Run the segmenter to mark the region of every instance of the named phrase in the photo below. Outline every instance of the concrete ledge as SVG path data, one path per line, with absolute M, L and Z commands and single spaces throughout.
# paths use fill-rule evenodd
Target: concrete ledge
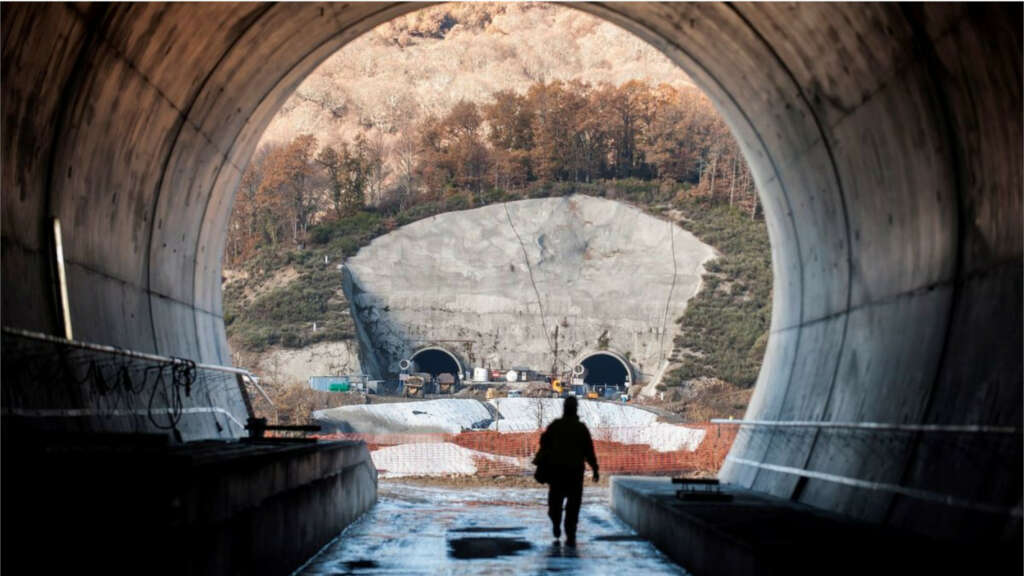
M 216 459 L 192 467 L 194 474 L 180 495 L 184 505 L 175 526 L 182 541 L 188 541 L 190 549 L 203 551 L 191 558 L 187 572 L 201 574 L 287 574 L 303 563 L 376 502 L 377 475 L 365 444 L 360 442 L 331 442 L 305 446 L 265 447 L 258 454 Z
M 249 444 L 238 442 L 207 442 L 168 447 L 161 438 L 146 437 L 73 439 L 26 439 L 21 445 L 9 444 L 13 435 L 5 433 L 3 461 L 4 545 L 3 568 L 17 569 L 37 565 L 46 572 L 182 574 L 289 574 L 377 501 L 377 474 L 364 443 L 332 442 L 296 445 Z
M 1021 574 L 1021 547 L 968 542 L 943 542 L 882 526 L 855 521 L 803 505 L 730 486 L 722 487 L 735 498 L 730 502 L 684 502 L 675 497 L 676 487 L 666 478 L 617 477 L 611 479 L 611 506 L 616 514 L 676 562 L 695 575 L 836 574 L 958 574 Z

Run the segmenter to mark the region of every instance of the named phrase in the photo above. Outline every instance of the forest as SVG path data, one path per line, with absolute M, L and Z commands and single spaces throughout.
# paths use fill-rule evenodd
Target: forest
M 709 266 L 704 289 L 689 303 L 673 353 L 676 366 L 663 383 L 670 388 L 697 377 L 717 378 L 739 386 L 752 386 L 761 365 L 770 317 L 771 271 L 767 234 L 752 177 L 735 140 L 709 101 L 700 91 L 631 81 L 618 86 L 570 82 L 535 83 L 522 93 L 499 91 L 482 104 L 460 101 L 443 115 L 430 115 L 384 139 L 378 130 L 368 130 L 351 139 L 320 143 L 312 135 L 300 135 L 287 142 L 260 148 L 245 171 L 236 198 L 225 251 L 225 269 L 246 269 L 249 283 L 228 283 L 225 288 L 225 323 L 233 346 L 255 352 L 271 346 L 302 347 L 317 341 L 353 338 L 353 329 L 334 265 L 323 265 L 352 255 L 376 237 L 408 223 L 435 214 L 517 199 L 583 193 L 633 203 L 649 212 L 675 220 L 722 254 Z M 289 266 L 298 276 L 288 284 L 253 296 L 251 288 Z
M 314 225 L 339 220 L 368 207 L 385 214 L 397 214 L 416 204 L 462 194 L 470 206 L 485 204 L 495 190 L 528 198 L 558 183 L 586 183 L 626 179 L 673 183 L 698 189 L 694 192 L 720 199 L 755 214 L 758 208 L 753 180 L 734 139 L 708 99 L 697 88 L 683 89 L 634 81 L 617 86 L 570 82 L 533 83 L 523 94 L 502 90 L 480 105 L 462 100 L 443 116 L 432 115 L 402 130 L 396 127 L 386 140 L 379 130 L 367 130 L 350 141 L 320 142 L 306 133 L 284 144 L 264 146 L 257 152 L 243 176 L 236 198 L 225 257 L 229 266 L 246 259 L 261 248 L 305 244 Z

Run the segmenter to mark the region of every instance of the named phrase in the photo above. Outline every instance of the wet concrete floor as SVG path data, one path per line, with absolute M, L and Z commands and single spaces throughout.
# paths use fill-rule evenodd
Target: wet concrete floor
M 608 488 L 586 486 L 576 549 L 554 545 L 546 512 L 546 490 L 540 489 L 504 488 L 446 488 L 418 486 L 382 481 L 379 488 L 379 503 L 297 572 L 304 575 L 368 574 L 584 574 L 588 575 L 661 574 L 686 575 L 684 571 L 616 517 L 608 506 Z

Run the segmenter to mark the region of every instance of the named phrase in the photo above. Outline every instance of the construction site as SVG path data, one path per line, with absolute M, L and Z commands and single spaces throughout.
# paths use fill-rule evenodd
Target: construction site
M 577 3 L 569 8 L 624 29 L 686 71 L 724 118 L 750 168 L 771 244 L 771 313 L 755 383 L 742 400 L 743 415 L 690 414 L 658 387 L 679 357 L 677 321 L 716 268 L 716 250 L 676 223 L 620 201 L 578 193 L 511 199 L 396 223 L 341 261 L 314 259 L 352 319 L 346 371 L 318 374 L 302 388 L 339 401 L 309 411 L 308 420 L 282 422 L 257 370 L 231 364 L 222 274 L 232 206 L 261 136 L 298 84 L 332 54 L 378 26 L 425 9 L 412 3 L 5 3 L 2 24 L 2 313 L 3 569 L 11 573 L 214 574 L 650 573 L 655 574 L 1019 574 L 1023 571 L 1024 403 L 1024 162 L 1021 72 L 1024 59 L 1021 4 L 855 4 Z M 553 529 L 546 508 L 564 486 L 536 472 L 541 434 L 562 416 L 586 427 L 595 450 L 585 458 L 579 528 Z M 465 33 L 441 20 L 444 33 Z

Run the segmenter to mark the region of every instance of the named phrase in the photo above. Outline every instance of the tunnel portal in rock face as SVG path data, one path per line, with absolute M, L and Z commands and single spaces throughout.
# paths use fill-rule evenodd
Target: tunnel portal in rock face
M 427 348 L 419 351 L 414 354 L 411 359 L 414 371 L 428 373 L 435 377 L 443 373 L 448 373 L 453 375 L 458 382 L 462 377 L 460 364 L 453 354 L 441 348 Z
M 653 44 L 683 68 L 719 108 L 743 149 L 760 193 L 773 248 L 773 322 L 764 362 L 747 414 L 748 420 L 1022 427 L 1022 205 L 1021 4 L 610 3 L 573 5 L 614 22 Z M 63 311 L 52 254 L 54 217 L 62 222 L 70 320 L 79 339 L 217 364 L 230 363 L 221 304 L 221 262 L 233 195 L 266 125 L 304 77 L 338 48 L 375 26 L 419 7 L 415 4 L 11 3 L 2 18 L 2 312 L 4 325 L 61 335 Z M 1021 540 L 1020 436 L 957 435 L 954 450 L 945 434 L 839 433 L 824 426 L 796 429 L 746 425 L 739 433 L 720 477 L 727 482 L 850 516 L 922 532 L 936 538 Z
M 528 199 L 438 215 L 405 225 L 377 238 L 344 262 L 345 287 L 365 360 L 363 372 L 387 379 L 422 342 L 460 342 L 456 349 L 475 367 L 498 369 L 523 368 L 547 374 L 568 372 L 578 359 L 576 352 L 610 348 L 630 354 L 640 379 L 651 375 L 670 354 L 678 319 L 700 287 L 703 264 L 714 256 L 714 249 L 672 221 L 662 220 L 626 203 L 580 194 L 564 197 Z
M 581 363 L 584 369 L 583 379 L 585 384 L 599 386 L 605 386 L 626 387 L 629 382 L 629 371 L 621 359 L 609 353 L 595 353 L 586 357 Z

